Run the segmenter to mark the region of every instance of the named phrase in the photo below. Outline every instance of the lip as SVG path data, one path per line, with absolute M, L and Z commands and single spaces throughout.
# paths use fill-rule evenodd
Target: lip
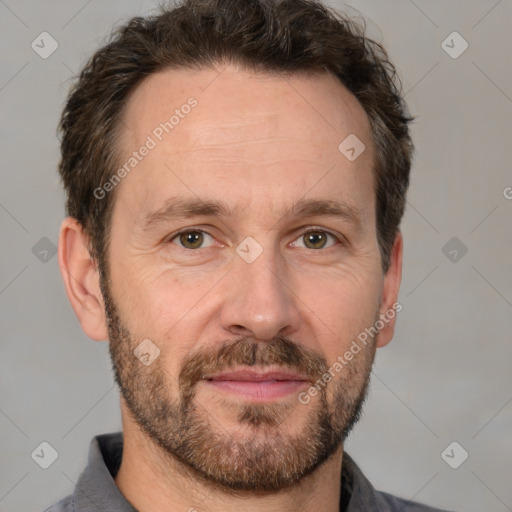
M 203 376 L 203 381 L 210 387 L 219 391 L 237 395 L 242 398 L 253 401 L 262 402 L 269 401 L 281 398 L 297 392 L 307 384 L 309 386 L 309 379 L 301 374 L 283 370 L 273 371 L 259 371 L 251 369 L 226 372 L 212 375 L 207 375 Z
M 309 381 L 309 379 L 302 374 L 280 370 L 278 371 L 268 371 L 246 370 L 240 370 L 211 375 L 204 375 L 202 379 L 214 381 L 241 381 L 252 382 L 275 381 Z

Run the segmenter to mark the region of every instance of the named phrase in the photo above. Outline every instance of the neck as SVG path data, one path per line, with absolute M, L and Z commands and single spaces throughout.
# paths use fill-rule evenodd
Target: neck
M 124 442 L 121 466 L 115 478 L 115 483 L 128 501 L 140 512 L 197 512 L 205 510 L 209 512 L 218 512 L 228 510 L 243 510 L 249 512 L 269 511 L 294 512 L 299 509 L 303 512 L 339 512 L 342 452 L 342 447 L 317 469 L 298 483 L 279 491 L 268 493 L 231 492 L 202 479 L 183 463 L 165 452 L 135 425 L 123 423 L 123 434 Z

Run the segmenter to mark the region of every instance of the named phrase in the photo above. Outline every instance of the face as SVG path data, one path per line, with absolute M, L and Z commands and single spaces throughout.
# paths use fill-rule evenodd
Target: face
M 152 75 L 135 90 L 126 107 L 119 149 L 122 165 L 134 156 L 130 171 L 117 187 L 108 257 L 108 273 L 102 284 L 114 372 L 132 419 L 165 455 L 181 462 L 198 475 L 227 489 L 276 490 L 294 483 L 318 467 L 336 452 L 358 417 L 364 399 L 377 341 L 372 338 L 341 370 L 335 365 L 362 331 L 379 318 L 383 281 L 376 230 L 374 185 L 372 170 L 375 152 L 366 115 L 354 97 L 330 75 L 301 77 L 258 75 L 229 66 L 222 71 L 169 70 Z M 357 159 L 348 159 L 337 147 L 352 133 L 366 146 Z

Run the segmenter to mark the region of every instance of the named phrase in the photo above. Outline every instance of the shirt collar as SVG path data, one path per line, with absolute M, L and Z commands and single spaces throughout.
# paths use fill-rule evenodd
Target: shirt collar
M 93 438 L 90 444 L 88 458 L 88 463 L 78 479 L 73 495 L 75 508 L 75 512 L 97 512 L 105 510 L 112 512 L 137 512 L 121 493 L 114 480 L 120 464 L 123 446 L 123 439 L 122 432 L 111 433 L 99 435 Z
M 123 432 L 116 432 L 95 436 L 92 440 L 89 448 L 88 463 L 78 479 L 73 495 L 75 507 L 75 512 L 96 512 L 104 510 L 111 512 L 138 512 L 121 493 L 114 480 L 121 462 L 123 446 Z M 345 451 L 343 455 L 341 486 L 341 500 L 340 507 L 347 504 L 344 510 L 340 508 L 340 512 L 367 512 L 380 510 L 375 498 L 376 491 L 350 456 Z

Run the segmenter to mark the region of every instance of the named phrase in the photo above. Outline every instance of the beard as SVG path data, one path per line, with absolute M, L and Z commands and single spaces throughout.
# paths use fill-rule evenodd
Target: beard
M 134 354 L 134 350 L 143 338 L 134 337 L 120 316 L 103 277 L 100 281 L 108 324 L 109 348 L 115 379 L 129 411 L 143 432 L 157 445 L 164 456 L 180 462 L 196 477 L 208 484 L 221 487 L 227 492 L 271 492 L 286 488 L 310 474 L 337 452 L 360 417 L 367 394 L 376 347 L 372 340 L 327 384 L 320 379 L 329 371 L 325 357 L 283 337 L 277 337 L 268 342 L 256 341 L 248 337 L 220 342 L 187 355 L 183 361 L 177 376 L 172 376 L 166 367 L 166 342 L 157 343 L 162 353 L 150 366 L 143 365 Z M 255 366 L 279 366 L 307 375 L 311 383 L 321 383 L 316 398 L 306 405 L 292 399 L 271 403 L 252 403 L 222 399 L 219 411 L 233 414 L 238 428 L 233 432 L 222 425 L 196 398 L 197 385 L 201 383 L 202 375 Z M 172 389 L 180 398 L 175 400 L 170 393 Z M 291 422 L 297 433 L 288 432 Z

